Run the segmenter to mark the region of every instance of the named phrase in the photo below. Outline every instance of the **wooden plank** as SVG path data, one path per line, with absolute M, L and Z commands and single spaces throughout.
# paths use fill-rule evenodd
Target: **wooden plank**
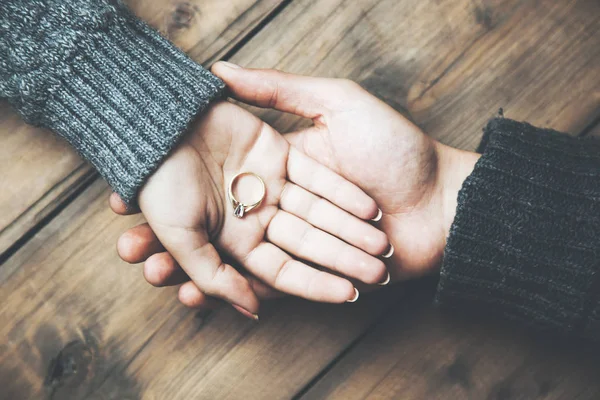
M 465 0 L 439 1 L 391 0 L 354 2 L 329 0 L 295 2 L 233 58 L 246 67 L 277 67 L 286 71 L 320 76 L 345 77 L 353 79 L 407 115 L 427 132 L 446 143 L 467 149 L 474 149 L 479 141 L 481 128 L 502 107 L 508 117 L 577 134 L 600 115 L 600 85 L 597 72 L 600 65 L 600 19 L 599 2 L 592 0 L 566 2 L 517 0 L 471 1 Z M 294 120 L 286 117 L 280 125 L 291 128 Z M 278 121 L 278 113 L 267 113 L 268 121 Z
M 136 270 L 122 266 L 110 249 L 121 230 L 139 220 L 113 217 L 105 208 L 106 187 L 95 183 L 2 267 L 0 295 L 6 300 L 0 307 L 0 324 L 5 341 L 0 342 L 1 374 L 6 392 L 27 398 L 54 391 L 54 398 L 229 398 L 264 399 L 291 398 L 375 321 L 386 304 L 399 303 L 393 291 L 383 294 L 383 298 L 364 296 L 359 303 L 346 307 L 328 307 L 299 302 L 274 306 L 262 314 L 260 325 L 252 325 L 227 310 L 196 318 L 176 304 L 173 290 L 155 290 L 143 285 Z M 519 47 L 506 59 L 495 46 L 495 58 L 481 56 L 478 46 L 488 34 L 501 42 L 498 32 L 530 3 L 514 1 L 475 3 L 464 1 L 302 1 L 293 2 L 232 59 L 239 64 L 279 68 L 307 74 L 351 77 L 407 113 L 436 136 L 444 138 L 449 132 L 468 132 L 457 138 L 447 137 L 451 143 L 473 147 L 486 117 L 468 110 L 466 87 L 448 84 L 445 77 L 464 62 L 472 66 L 472 76 L 527 51 Z M 499 83 L 516 68 L 520 68 L 520 84 L 536 89 L 548 85 L 558 74 L 527 75 L 535 60 L 523 60 L 496 71 Z M 408 102 L 409 93 L 414 84 L 423 87 L 423 78 L 430 81 L 428 93 L 442 81 L 445 92 L 436 92 L 437 103 Z M 522 112 L 535 122 L 544 121 L 548 105 L 537 102 Z M 504 101 L 503 92 L 481 90 L 492 114 Z M 284 129 L 296 125 L 298 121 L 269 112 L 261 114 Z M 582 60 L 582 55 L 572 55 L 566 59 L 570 64 Z M 587 40 L 577 44 L 595 55 Z M 559 7 L 540 1 L 542 11 Z M 582 74 L 583 83 L 591 84 L 590 74 Z M 511 97 L 511 108 L 519 106 L 519 99 Z M 576 126 L 574 114 L 564 123 Z M 71 360 L 81 366 L 74 373 Z M 502 90 L 520 93 L 511 86 Z M 470 106 L 480 107 L 475 98 Z M 460 130 L 446 130 L 449 125 Z
M 483 18 L 485 30 L 479 33 L 471 27 L 474 37 L 461 52 L 451 49 L 461 35 L 447 37 L 448 54 L 444 54 L 442 37 L 423 58 L 409 51 L 416 44 L 407 36 L 381 36 L 377 39 L 392 51 L 392 55 L 381 54 L 376 68 L 360 68 L 352 63 L 348 74 L 387 101 L 398 95 L 396 105 L 433 136 L 456 146 L 473 149 L 479 138 L 478 132 L 487 117 L 500 107 L 504 107 L 508 117 L 524 120 L 577 134 L 598 117 L 600 110 L 600 77 L 597 70 L 600 65 L 600 3 L 588 1 L 562 3 L 527 1 L 514 4 L 504 13 L 488 3 L 485 13 L 475 12 L 474 20 Z M 415 309 L 401 308 L 393 313 L 301 397 L 308 399 L 352 399 L 543 398 L 551 399 L 574 398 L 594 399 L 600 396 L 598 355 L 587 347 L 560 342 L 540 343 L 526 333 L 498 323 L 483 324 L 476 320 L 447 318 L 427 304 L 433 296 L 415 296 L 404 301 Z M 428 5 L 426 14 L 413 15 L 407 6 L 407 31 L 422 23 L 439 31 L 432 36 L 442 36 L 449 26 L 466 22 L 455 14 L 469 7 L 467 2 L 443 2 Z M 376 47 L 376 43 L 361 39 L 359 45 L 353 36 L 347 45 L 336 43 L 336 51 L 325 52 L 330 58 L 343 57 L 347 61 Z M 384 25 L 392 5 L 381 2 L 363 17 Z M 314 69 L 323 75 L 326 62 L 316 61 Z M 288 57 L 290 70 L 296 69 L 293 54 Z M 402 60 L 402 53 L 411 60 L 394 61 L 395 57 Z M 597 125 L 588 134 L 599 134 Z M 444 14 L 450 22 L 443 21 L 439 14 Z M 459 29 L 469 29 L 468 23 Z
M 0 399 L 52 398 L 56 399 L 123 398 L 215 399 L 238 398 L 245 392 L 248 399 L 285 399 L 304 385 L 321 369 L 384 311 L 379 302 L 389 302 L 390 292 L 347 306 L 324 306 L 308 302 L 288 300 L 262 309 L 260 324 L 254 324 L 228 307 L 212 313 L 198 314 L 177 304 L 175 288 L 159 290 L 144 283 L 138 268 L 122 265 L 113 249 L 116 238 L 127 227 L 142 220 L 139 216 L 126 218 L 113 215 L 106 207 L 107 186 L 98 180 L 22 248 L 0 270 L 0 296 L 3 300 L 0 309 Z
M 25 124 L 6 102 L 0 103 L 0 139 L 3 145 L 0 151 L 0 169 L 3 175 L 4 190 L 0 200 L 0 255 L 28 230 L 48 213 L 46 207 L 55 202 L 60 202 L 59 196 L 67 192 L 66 188 L 74 186 L 90 172 L 90 168 L 85 166 L 77 155 L 69 149 L 66 143 L 48 132 Z
M 209 65 L 223 56 L 241 41 L 266 18 L 282 4 L 283 0 L 237 0 L 233 1 L 211 0 L 195 0 L 191 1 L 171 0 L 152 1 L 148 0 L 126 0 L 127 5 L 142 19 L 146 21 L 198 62 Z
M 597 378 L 600 371 L 600 364 L 597 359 L 598 349 L 582 343 L 566 343 L 547 336 L 542 340 L 529 332 L 525 332 L 506 323 L 461 315 L 445 315 L 430 304 L 436 285 L 417 284 L 382 324 L 372 331 L 300 399 L 401 399 L 405 400 L 418 399 L 543 399 L 548 400 L 571 399 L 596 399 L 600 397 L 600 383 Z
M 65 200 L 78 191 L 82 184 L 87 184 L 94 175 L 92 168 L 81 160 L 75 152 L 63 141 L 45 130 L 32 127 L 24 123 L 16 113 L 5 103 L 0 103 L 0 140 L 4 144 L 0 150 L 0 169 L 3 173 L 4 192 L 0 199 L 0 255 L 34 226 L 63 205 Z M 127 3 L 135 13 L 159 30 L 198 61 L 207 65 L 224 55 L 281 4 L 282 0 L 234 0 L 230 1 L 212 0 L 195 0 L 191 1 L 169 0 L 158 1 L 142 0 L 128 0 Z
M 483 124 L 486 118 L 502 106 L 507 117 L 576 134 L 580 132 L 600 115 L 600 80 L 597 72 L 600 65 L 600 3 L 590 0 L 569 2 L 525 1 L 520 3 L 518 9 L 503 21 L 491 22 L 490 30 L 454 61 L 451 67 L 440 76 L 436 84 L 424 94 L 409 93 L 409 108 L 419 123 L 429 132 L 445 132 L 437 136 L 444 141 L 465 148 L 473 148 L 480 136 L 464 128 L 479 120 L 476 129 Z M 495 12 L 494 8 L 487 8 L 492 17 Z

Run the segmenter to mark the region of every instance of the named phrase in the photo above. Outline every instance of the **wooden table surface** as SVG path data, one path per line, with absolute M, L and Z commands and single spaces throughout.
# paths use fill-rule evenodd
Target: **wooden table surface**
M 204 313 L 186 309 L 176 301 L 176 288 L 155 289 L 143 281 L 139 267 L 126 265 L 116 256 L 115 243 L 120 233 L 143 220 L 139 217 L 117 217 L 107 209 L 108 186 L 60 140 L 45 131 L 25 125 L 5 103 L 0 103 L 2 193 L 0 204 L 0 398 L 9 399 L 461 399 L 600 399 L 600 352 L 586 344 L 544 339 L 500 321 L 444 314 L 430 306 L 435 283 L 427 281 L 397 285 L 343 306 L 321 305 L 291 298 L 263 306 L 260 323 L 252 323 L 229 308 Z M 354 79 L 444 143 L 474 150 L 486 120 L 502 107 L 508 117 L 583 135 L 600 135 L 600 2 L 596 0 L 189 0 L 128 0 L 130 8 L 205 66 L 223 58 L 245 66 L 277 68 L 297 73 Z M 285 133 L 302 122 L 275 112 L 252 110 Z

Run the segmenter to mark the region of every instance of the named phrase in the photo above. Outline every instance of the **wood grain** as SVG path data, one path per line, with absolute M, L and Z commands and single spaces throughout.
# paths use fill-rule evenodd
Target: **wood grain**
M 505 1 L 485 2 L 454 1 L 442 2 L 379 1 L 354 3 L 328 1 L 314 2 L 295 2 L 233 57 L 232 61 L 250 67 L 276 67 L 288 71 L 316 75 L 352 78 L 408 116 L 433 136 L 451 145 L 472 149 L 477 145 L 485 121 L 503 107 L 508 117 L 577 134 L 600 115 L 600 5 L 596 2 Z M 575 349 L 563 343 L 534 347 L 535 340 L 502 326 L 479 326 L 477 322 L 448 320 L 423 303 L 431 302 L 431 296 L 420 303 L 407 299 L 422 315 L 411 317 L 400 312 L 391 314 L 369 341 L 362 342 L 311 389 L 302 398 L 376 399 L 529 398 L 598 398 L 600 387 L 595 380 L 600 366 L 583 348 Z M 261 115 L 269 121 L 290 130 L 298 124 L 297 119 L 265 110 Z
M 0 270 L 0 338 L 0 399 L 166 399 L 285 399 L 308 383 L 315 373 L 322 369 L 386 310 L 378 303 L 388 303 L 399 293 L 389 291 L 348 306 L 325 306 L 307 302 L 286 300 L 263 308 L 258 325 L 229 308 L 201 314 L 185 308 L 176 301 L 176 288 L 156 289 L 145 283 L 138 268 L 124 265 L 113 250 L 116 238 L 127 227 L 142 220 L 138 217 L 117 217 L 106 208 L 107 186 L 98 180 L 12 257 Z
M 568 343 L 545 335 L 541 338 L 510 324 L 479 317 L 448 313 L 433 308 L 431 301 L 436 283 L 425 288 L 422 284 L 409 289 L 411 293 L 387 317 L 385 322 L 375 328 L 314 386 L 303 395 L 301 399 L 401 399 L 405 400 L 486 399 L 520 399 L 524 400 L 595 399 L 600 398 L 600 383 L 597 378 L 600 371 L 600 364 L 597 360 L 600 350 L 581 343 Z
M 517 393 L 559 393 L 587 395 L 597 390 L 585 369 L 552 367 L 552 363 L 563 362 L 569 368 L 576 363 L 549 348 L 528 351 L 530 342 L 466 321 L 448 320 L 424 306 L 428 296 L 401 301 L 415 308 L 397 309 L 370 336 L 365 349 L 359 338 L 384 315 L 389 304 L 401 304 L 399 291 L 388 291 L 376 296 L 363 296 L 359 303 L 345 307 L 327 307 L 293 300 L 265 308 L 258 326 L 246 321 L 228 309 L 200 316 L 177 305 L 173 289 L 152 289 L 142 281 L 138 269 L 121 264 L 112 249 L 119 233 L 140 219 L 114 217 L 106 208 L 107 187 L 97 181 L 0 268 L 0 349 L 0 398 L 127 398 L 286 399 L 303 390 L 325 367 L 333 367 L 313 388 L 306 388 L 305 397 L 349 394 L 348 386 L 371 398 L 392 398 L 395 393 L 424 396 L 465 395 L 464 382 L 470 382 L 474 394 L 488 394 L 495 398 L 517 398 Z M 508 116 L 577 133 L 598 115 L 598 77 L 594 70 L 598 62 L 598 6 L 594 1 L 556 2 L 547 1 L 385 0 L 346 1 L 338 0 L 295 0 L 234 55 L 233 61 L 246 66 L 273 67 L 305 74 L 353 78 L 418 123 L 428 132 L 450 144 L 473 149 L 485 120 L 503 106 Z M 260 114 L 284 131 L 303 122 L 267 110 Z M 347 346 L 355 346 L 336 366 L 332 364 Z M 178 10 L 179 26 L 187 20 L 187 9 Z M 179 31 L 165 25 L 160 28 L 176 39 Z M 183 46 L 193 53 L 201 50 L 182 40 Z M 370 394 L 353 380 L 374 390 Z M 156 17 L 152 23 L 160 25 L 163 17 Z
M 0 151 L 0 170 L 2 171 L 4 188 L 0 201 L 0 254 L 13 244 L 25 232 L 42 219 L 49 204 L 60 202 L 59 197 L 90 171 L 64 141 L 44 130 L 25 124 L 18 115 L 4 102 L 0 104 L 0 140 L 3 145 Z
M 232 60 L 249 67 L 275 67 L 291 72 L 322 76 L 351 78 L 404 113 L 431 135 L 449 144 L 466 149 L 475 149 L 482 127 L 502 106 L 507 117 L 577 134 L 600 115 L 600 80 L 597 75 L 600 65 L 600 4 L 593 0 L 564 2 L 515 0 L 473 1 L 465 0 L 439 1 L 390 0 L 351 2 L 339 0 L 308 0 L 295 2 L 237 53 Z M 285 116 L 279 125 L 292 128 L 294 120 Z M 264 115 L 271 122 L 280 118 L 275 112 Z
M 328 21 L 301 19 L 302 10 L 290 7 L 232 59 L 240 64 L 256 67 L 276 66 L 289 71 L 319 75 L 350 77 L 406 114 L 433 136 L 453 145 L 471 149 L 475 147 L 486 119 L 503 106 L 508 117 L 527 120 L 535 124 L 578 133 L 599 115 L 600 64 L 599 4 L 588 1 L 561 3 L 539 1 L 501 2 L 381 2 L 362 3 L 342 17 L 331 7 Z M 477 321 L 447 319 L 425 304 L 430 298 L 407 301 L 422 314 L 392 313 L 385 324 L 372 333 L 316 384 L 302 398 L 377 399 L 523 398 L 599 398 L 600 388 L 595 379 L 599 370 L 598 363 L 582 349 L 561 343 L 535 347 L 535 340 L 506 327 L 491 325 L 479 326 Z M 272 40 L 258 58 L 252 56 L 276 32 L 284 28 L 301 30 L 292 52 Z M 294 126 L 294 119 L 266 111 L 265 117 L 275 122 L 285 121 L 290 129 Z M 305 2 L 305 7 L 323 9 L 320 4 Z M 396 29 L 389 28 L 396 23 L 402 26 Z
M 65 201 L 83 185 L 88 184 L 95 177 L 91 166 L 83 162 L 75 152 L 64 141 L 45 130 L 29 126 L 5 103 L 0 103 L 0 141 L 4 144 L 0 150 L 0 169 L 3 175 L 4 192 L 0 199 L 0 255 L 42 220 L 64 205 Z M 126 2 L 134 12 L 160 31 L 197 61 L 208 65 L 221 57 L 239 42 L 280 4 L 281 0 L 234 0 L 230 1 L 212 0 L 181 1 L 177 0 L 152 1 L 148 0 L 130 0 Z

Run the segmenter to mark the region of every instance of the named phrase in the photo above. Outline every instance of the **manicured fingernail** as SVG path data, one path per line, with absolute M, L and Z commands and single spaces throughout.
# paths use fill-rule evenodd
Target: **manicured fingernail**
M 380 209 L 378 209 L 378 213 L 376 217 L 372 218 L 371 221 L 376 222 L 380 221 L 382 217 L 383 213 L 382 215 L 382 210 Z
M 384 259 L 389 259 L 394 253 L 394 248 L 392 244 L 390 244 L 389 247 L 388 251 L 380 257 L 386 258 Z
M 254 314 L 243 308 L 237 305 L 232 305 L 236 310 L 246 317 L 253 320 L 257 321 L 259 320 L 259 316 L 256 314 Z
M 355 295 L 352 299 L 346 301 L 346 302 L 351 303 L 353 303 L 357 301 L 359 297 L 359 291 L 355 288 L 354 287 Z
M 227 67 L 234 69 L 240 69 L 241 67 L 233 63 L 225 61 L 220 61 L 219 63 Z
M 390 281 L 391 280 L 391 276 L 390 276 L 389 272 L 387 272 L 387 276 L 385 280 L 386 281 L 384 281 L 380 283 L 378 283 L 378 285 L 383 286 L 387 285 Z

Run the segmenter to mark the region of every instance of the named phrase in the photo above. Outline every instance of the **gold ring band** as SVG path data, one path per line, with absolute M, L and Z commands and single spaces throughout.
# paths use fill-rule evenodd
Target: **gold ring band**
M 234 176 L 231 180 L 229 185 L 228 194 L 229 199 L 234 209 L 234 216 L 239 218 L 243 218 L 246 213 L 250 211 L 259 206 L 262 202 L 265 196 L 266 192 L 266 187 L 264 182 L 262 178 L 258 175 L 254 173 L 250 172 L 241 172 Z M 237 179 L 243 176 L 252 176 L 258 179 L 260 183 L 262 188 L 262 192 L 261 197 L 258 201 L 252 204 L 245 204 L 241 202 L 236 199 L 233 193 L 233 186 Z

